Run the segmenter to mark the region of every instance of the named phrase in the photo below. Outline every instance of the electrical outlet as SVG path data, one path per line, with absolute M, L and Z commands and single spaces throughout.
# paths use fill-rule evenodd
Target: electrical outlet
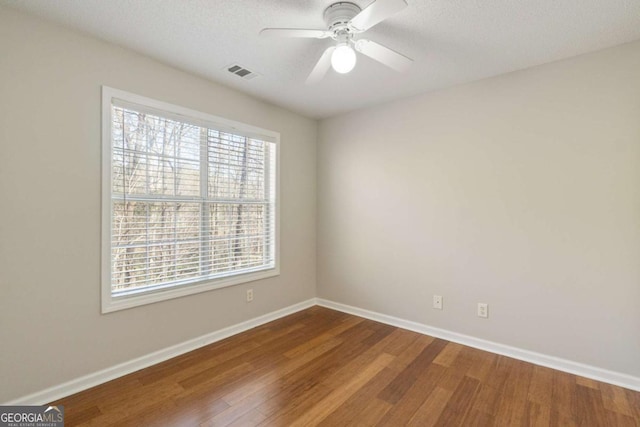
M 439 295 L 433 295 L 433 308 L 436 309 L 442 310 L 443 306 L 443 297 Z
M 254 297 L 253 289 L 248 289 L 246 292 L 246 301 L 248 302 L 252 302 Z
M 477 312 L 478 317 L 487 318 L 488 318 L 488 304 L 484 303 L 478 303 Z

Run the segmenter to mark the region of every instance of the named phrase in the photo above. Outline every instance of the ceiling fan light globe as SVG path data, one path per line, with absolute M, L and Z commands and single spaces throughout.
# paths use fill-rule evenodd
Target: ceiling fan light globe
M 336 48 L 333 53 L 331 59 L 331 64 L 333 69 L 337 72 L 343 74 L 350 72 L 355 67 L 357 58 L 354 50 L 350 46 L 346 45 L 341 45 Z

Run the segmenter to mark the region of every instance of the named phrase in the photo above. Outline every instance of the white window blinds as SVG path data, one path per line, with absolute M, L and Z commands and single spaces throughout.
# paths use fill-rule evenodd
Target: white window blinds
M 115 100 L 111 105 L 111 251 L 110 288 L 113 298 L 225 278 L 274 268 L 276 264 L 275 234 L 276 196 L 276 144 L 251 133 L 234 132 L 198 119 L 158 111 Z

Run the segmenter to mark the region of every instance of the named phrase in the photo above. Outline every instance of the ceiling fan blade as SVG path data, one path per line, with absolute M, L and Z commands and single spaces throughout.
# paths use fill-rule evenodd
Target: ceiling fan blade
M 306 81 L 307 84 L 313 84 L 319 82 L 325 75 L 331 65 L 331 57 L 333 53 L 336 48 L 335 46 L 331 46 L 324 51 L 324 52 L 309 75 Z
M 260 35 L 264 37 L 284 37 L 307 38 L 316 38 L 320 39 L 329 37 L 331 33 L 325 30 L 305 29 L 297 29 L 275 28 L 266 28 L 261 31 Z
M 391 68 L 399 72 L 405 72 L 413 62 L 413 60 L 395 51 L 375 42 L 369 40 L 361 39 L 354 43 L 356 51 L 357 51 Z
M 405 0 L 376 0 L 354 17 L 350 22 L 352 26 L 361 31 L 364 31 L 370 28 L 408 6 Z

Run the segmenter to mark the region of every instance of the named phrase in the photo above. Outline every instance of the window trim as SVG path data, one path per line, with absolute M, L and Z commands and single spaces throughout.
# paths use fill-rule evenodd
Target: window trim
M 280 137 L 279 133 L 201 112 L 106 86 L 102 86 L 102 120 L 101 141 L 102 149 L 101 194 L 102 198 L 101 213 L 101 309 L 102 314 L 171 299 L 273 277 L 280 275 Z M 172 117 L 192 123 L 211 126 L 218 130 L 226 131 L 275 143 L 276 158 L 275 177 L 275 219 L 274 223 L 275 253 L 274 267 L 254 272 L 242 273 L 215 279 L 205 279 L 191 284 L 168 286 L 164 288 L 115 297 L 112 296 L 111 279 L 112 197 L 111 193 L 112 177 L 112 128 L 111 107 L 114 99 L 121 100 L 127 103 L 162 111 Z

